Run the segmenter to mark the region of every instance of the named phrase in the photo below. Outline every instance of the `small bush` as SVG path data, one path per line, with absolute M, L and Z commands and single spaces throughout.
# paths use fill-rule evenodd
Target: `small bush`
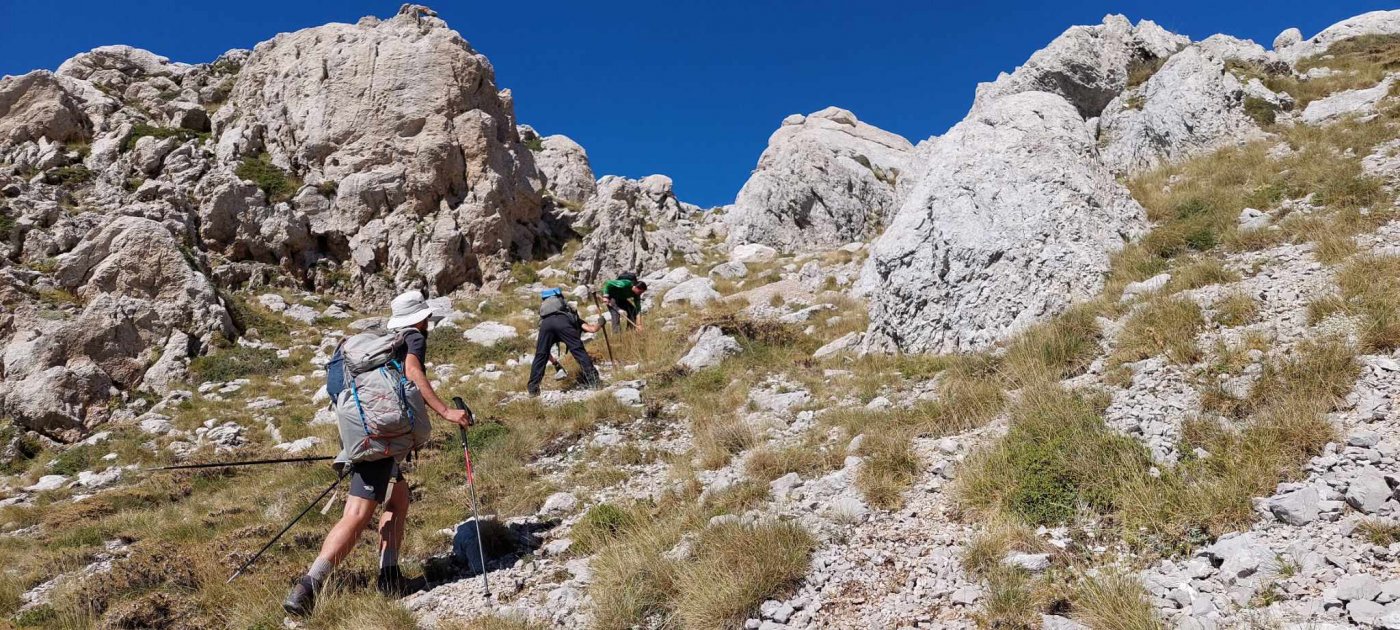
M 543 150 L 544 146 L 541 138 L 537 136 L 532 136 L 524 141 L 524 145 L 532 152 L 539 152 Z
M 524 262 L 515 262 L 511 268 L 511 276 L 515 282 L 521 285 L 525 285 L 532 284 L 539 281 L 538 271 L 531 264 Z
M 295 193 L 299 185 L 288 172 L 272 163 L 269 156 L 265 153 L 254 157 L 245 157 L 235 171 L 235 175 L 244 180 L 251 181 L 265 193 L 269 202 L 274 203 L 286 201 Z
M 70 185 L 77 186 L 90 182 L 95 178 L 95 174 L 85 166 L 81 164 L 76 164 L 56 168 L 46 173 L 44 178 L 45 182 L 51 185 Z
M 767 446 L 761 447 L 750 453 L 745 462 L 746 472 L 752 477 L 763 482 L 768 482 L 790 473 L 797 473 L 801 476 L 809 478 L 840 467 L 845 455 L 842 449 L 822 447 L 815 445 L 801 445 L 799 446 L 775 447 Z
M 1145 83 L 1162 68 L 1166 61 L 1166 57 L 1155 57 L 1151 58 L 1136 58 L 1130 62 L 1128 70 L 1128 82 L 1127 87 L 1129 90 Z
M 317 192 L 328 199 L 333 199 L 336 197 L 338 190 L 338 183 L 332 180 L 324 180 L 315 185 Z
M 1245 114 L 1255 121 L 1259 126 L 1267 126 L 1275 124 L 1277 116 L 1278 108 L 1267 100 L 1253 96 L 1246 96 L 1244 102 L 1243 106 Z
M 958 483 L 957 496 L 962 504 L 977 510 L 1009 514 L 1031 525 L 1053 525 L 1068 522 L 1081 508 L 1107 514 L 1117 506 L 1119 484 L 1132 477 L 1144 476 L 1153 462 L 1144 448 L 1133 439 L 1108 428 L 1099 416 L 1098 403 L 1050 384 L 1028 389 L 1012 411 L 1012 424 L 1007 434 L 993 446 L 970 457 Z
M 15 222 L 14 217 L 11 215 L 8 207 L 0 207 L 0 241 L 9 241 L 14 228 Z
M 120 148 L 120 152 L 130 152 L 136 145 L 138 140 L 144 137 L 152 137 L 158 139 L 162 139 L 174 137 L 184 141 L 197 138 L 201 135 L 195 131 L 181 128 L 159 127 L 142 123 L 138 123 L 133 126 L 129 135 L 123 140 Z
M 1225 268 L 1221 261 L 1215 258 L 1206 257 L 1201 258 L 1181 267 L 1174 272 L 1167 288 L 1170 293 L 1194 289 L 1207 286 L 1238 281 L 1241 277 L 1236 273 Z
M 896 508 L 902 504 L 902 492 L 913 484 L 920 469 L 921 461 L 913 450 L 913 436 L 907 432 L 895 430 L 868 433 L 860 450 L 864 458 L 857 477 L 857 486 L 871 505 L 883 509 Z
M 88 470 L 91 466 L 94 460 L 91 448 L 84 446 L 76 446 L 69 448 L 58 455 L 55 459 L 50 470 L 55 474 L 70 476 L 76 475 L 78 472 Z
M 1339 301 L 1322 301 L 1310 306 L 1310 316 L 1318 318 L 1326 315 L 1328 308 L 1340 309 L 1361 319 L 1360 339 L 1364 350 L 1370 352 L 1387 352 L 1400 346 L 1400 256 L 1363 256 L 1355 259 L 1343 267 L 1337 277 L 1340 292 Z
M 632 514 L 611 504 L 601 503 L 590 508 L 573 528 L 571 536 L 574 542 L 571 550 L 584 554 L 589 554 L 603 548 L 618 537 L 627 528 L 633 524 L 634 518 Z
M 793 588 L 804 577 L 809 565 L 809 556 L 816 543 L 808 532 L 796 524 L 784 522 L 753 525 L 728 524 L 706 528 L 695 545 L 695 561 L 682 568 L 677 579 L 676 614 L 682 628 L 697 630 L 740 626 L 764 600 L 779 596 Z
M 282 370 L 285 366 L 285 362 L 277 356 L 277 351 L 270 349 L 236 346 L 198 357 L 191 361 L 190 370 L 199 382 L 225 382 L 257 374 L 269 374 Z

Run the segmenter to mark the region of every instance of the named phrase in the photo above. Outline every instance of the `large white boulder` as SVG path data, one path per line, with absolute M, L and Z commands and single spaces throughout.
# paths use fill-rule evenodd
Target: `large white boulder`
M 674 259 L 693 265 L 703 260 L 699 248 L 679 226 L 683 217 L 696 213 L 700 209 L 679 201 L 675 196 L 671 179 L 663 175 L 654 175 L 638 180 L 606 175 L 597 182 L 597 192 L 584 206 L 574 227 L 587 232 L 569 268 L 580 282 L 589 283 L 627 271 L 645 275 L 669 267 Z
M 119 217 L 88 234 L 73 250 L 58 257 L 53 279 L 58 288 L 70 292 L 83 306 L 75 313 L 56 316 L 37 305 L 21 304 L 13 315 L 17 333 L 4 349 L 4 380 L 0 385 L 0 412 L 31 429 L 62 440 L 75 439 L 82 430 L 106 418 L 108 399 L 117 391 L 140 387 L 153 359 L 152 348 L 165 347 L 150 389 L 168 388 L 196 345 L 206 345 L 216 337 L 233 338 L 232 322 L 208 278 L 181 251 L 181 244 L 162 224 L 141 217 Z
M 1400 34 L 1400 10 L 1382 10 L 1369 12 L 1346 19 L 1330 26 L 1311 38 L 1293 43 L 1277 50 L 1280 57 L 1291 64 L 1303 58 L 1324 53 L 1334 44 L 1344 40 L 1367 35 L 1389 35 Z M 1292 29 L 1281 34 L 1275 45 L 1293 40 L 1290 32 L 1297 29 Z
M 906 174 L 913 147 L 906 139 L 860 121 L 848 110 L 830 107 L 806 116 L 790 115 L 772 136 L 755 169 L 725 217 L 729 229 L 728 244 L 762 243 L 790 252 L 805 248 L 822 247 L 832 248 L 853 241 L 865 241 L 877 234 L 898 206 L 897 184 Z
M 1100 119 L 1100 139 L 1104 161 L 1116 172 L 1134 172 L 1224 146 L 1262 137 L 1263 133 L 1257 124 L 1245 111 L 1246 89 L 1232 73 L 1226 71 L 1224 60 L 1192 45 L 1175 55 L 1139 89 L 1131 91 L 1109 104 Z
M 1311 102 L 1300 116 L 1304 122 L 1310 124 L 1321 124 L 1336 121 L 1349 116 L 1365 117 L 1374 115 L 1381 100 L 1388 96 L 1395 79 L 1393 74 L 1372 88 L 1342 91 Z
M 713 326 L 707 326 L 691 337 L 695 345 L 678 361 L 678 365 L 693 371 L 699 370 L 719 365 L 727 357 L 741 352 L 741 347 L 733 337 L 724 334 L 720 328 Z
M 78 141 L 91 138 L 94 123 L 84 114 L 82 102 L 70 87 L 71 81 L 42 70 L 37 70 L 18 77 L 8 76 L 0 78 L 0 147 L 6 144 L 36 141 L 42 138 L 55 142 Z
M 698 277 L 682 283 L 667 291 L 662 301 L 663 306 L 678 303 L 686 303 L 693 307 L 701 307 L 721 297 L 719 293 L 713 288 L 713 282 L 707 277 Z
M 1073 105 L 1058 95 L 1042 92 L 1027 92 L 1006 96 L 977 109 L 934 144 L 918 177 L 918 183 L 884 234 L 874 243 L 859 285 L 871 305 L 867 348 L 919 352 L 941 352 L 983 348 L 1100 291 L 1111 253 L 1144 229 L 1144 211 L 1100 162 L 1095 139 Z
M 973 109 L 978 110 L 1007 95 L 1030 91 L 1041 91 L 1056 94 L 1068 100 L 1084 118 L 1096 117 L 1109 102 L 1127 87 L 1131 68 L 1144 60 L 1169 56 L 1190 42 L 1188 38 L 1167 32 L 1154 23 L 1144 20 L 1135 27 L 1122 15 L 1108 15 L 1099 26 L 1072 26 L 1010 74 L 1003 73 L 994 82 L 979 84 Z
M 534 160 L 544 180 L 545 187 L 556 201 L 572 209 L 578 209 L 596 193 L 597 186 L 588 157 L 583 147 L 567 136 L 561 135 L 539 136 L 534 129 L 526 125 L 520 125 L 521 141 L 540 147 L 534 151 Z
M 497 89 L 492 65 L 430 10 L 416 5 L 406 5 L 391 19 L 364 18 L 356 24 L 332 24 L 279 35 L 257 46 L 244 64 L 228 102 L 213 117 L 217 156 L 227 169 L 264 151 L 271 163 L 306 181 L 338 184 L 324 201 L 322 192 L 307 188 L 292 212 L 280 211 L 290 230 L 310 230 L 283 256 L 327 242 L 333 255 L 348 251 L 360 281 L 400 286 L 424 283 L 435 293 L 446 294 L 466 283 L 481 284 L 506 275 L 511 259 L 530 256 L 543 233 L 541 187 L 531 152 L 519 141 L 510 92 Z M 224 246 L 234 257 L 269 237 L 249 237 L 267 217 L 226 213 L 226 218 L 255 224 L 227 231 L 237 238 Z

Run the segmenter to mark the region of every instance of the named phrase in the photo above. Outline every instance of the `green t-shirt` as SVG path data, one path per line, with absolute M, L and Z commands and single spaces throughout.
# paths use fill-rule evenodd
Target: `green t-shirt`
M 620 306 L 626 304 L 635 307 L 640 307 L 638 298 L 633 291 L 634 282 L 630 280 L 620 278 L 608 281 L 604 284 L 603 291 L 605 296 L 611 299 Z

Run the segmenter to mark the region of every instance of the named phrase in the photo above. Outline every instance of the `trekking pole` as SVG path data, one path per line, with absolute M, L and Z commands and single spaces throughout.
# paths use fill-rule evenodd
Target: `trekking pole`
M 296 463 L 331 460 L 335 456 L 318 456 L 314 457 L 294 458 L 240 461 L 219 463 L 188 464 L 143 468 L 141 472 L 149 472 L 175 470 L 246 466 L 255 465 L 289 463 Z
M 595 306 L 600 312 L 600 327 L 603 334 L 611 363 L 616 367 L 617 363 L 614 356 L 607 331 L 607 322 L 602 317 L 602 309 L 595 292 L 592 296 Z
M 481 520 L 478 509 L 477 494 L 475 488 L 473 471 L 466 428 L 458 425 L 459 433 L 463 445 L 465 468 L 470 493 L 474 524 L 476 529 L 479 556 L 481 563 L 483 585 L 486 596 L 489 600 L 490 595 L 486 561 L 480 525 Z M 468 424 L 474 424 L 474 414 L 461 397 L 454 397 L 453 401 L 457 408 L 466 412 L 468 417 Z
M 336 480 L 319 495 L 291 521 L 248 560 L 233 573 L 226 583 L 231 583 L 256 561 L 292 527 L 300 520 L 325 497 L 332 492 L 349 473 L 350 469 L 348 465 L 339 475 Z

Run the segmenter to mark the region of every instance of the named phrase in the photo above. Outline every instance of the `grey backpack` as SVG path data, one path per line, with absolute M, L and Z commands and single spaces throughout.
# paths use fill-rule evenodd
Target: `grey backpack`
M 420 390 L 405 375 L 403 366 L 394 357 L 404 347 L 406 330 L 391 331 L 380 328 L 373 328 L 346 339 L 339 351 L 343 359 L 340 365 L 344 385 L 336 402 L 336 411 L 343 450 L 336 461 L 355 463 L 390 458 L 400 459 L 425 444 L 431 436 L 431 425 Z

